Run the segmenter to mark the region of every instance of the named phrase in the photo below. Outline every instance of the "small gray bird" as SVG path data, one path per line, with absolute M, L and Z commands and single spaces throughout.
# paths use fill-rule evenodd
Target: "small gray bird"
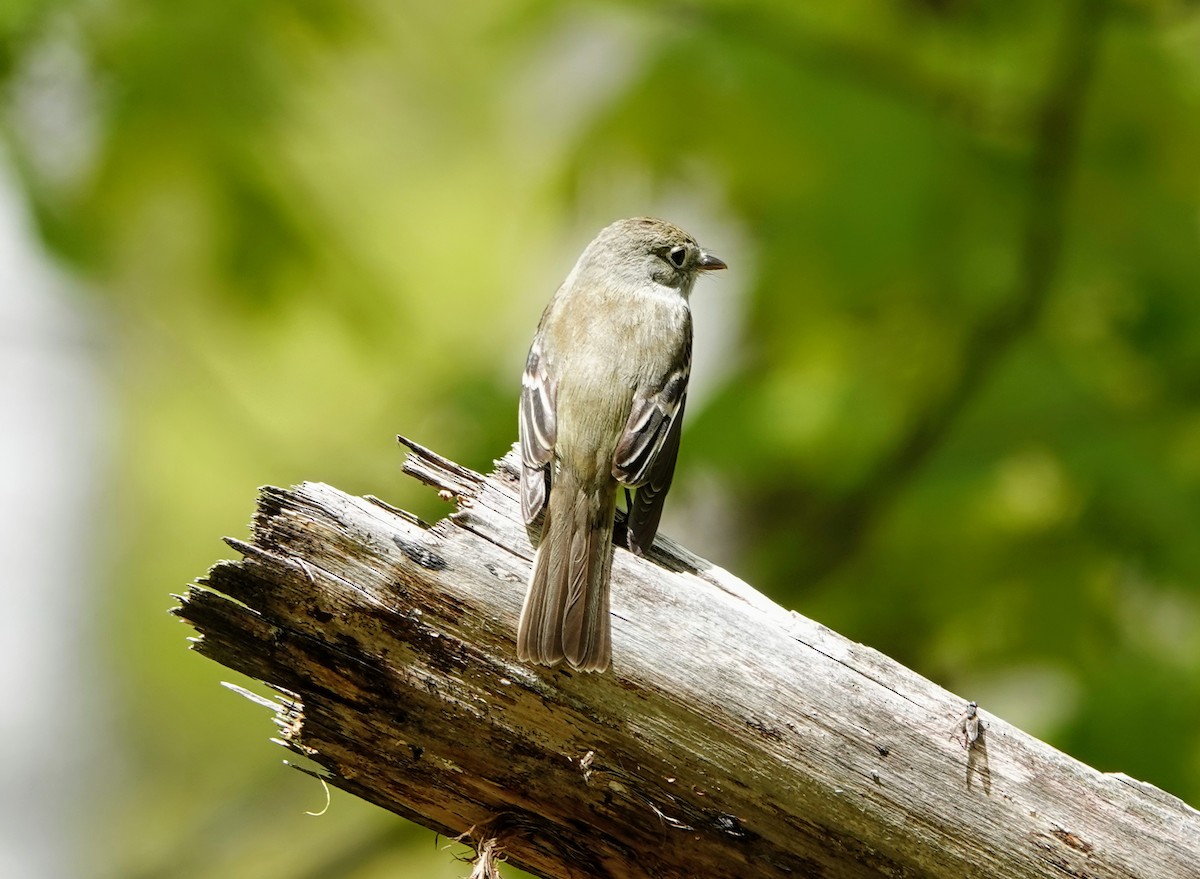
M 727 268 L 724 262 L 701 249 L 690 235 L 670 223 L 648 217 L 619 220 L 601 231 L 586 249 L 543 313 L 526 361 L 519 407 L 522 512 L 528 526 L 545 514 L 516 639 L 519 659 L 553 665 L 564 659 L 573 669 L 604 672 L 611 664 L 609 585 L 618 486 L 636 488 L 628 508 L 627 547 L 641 556 L 654 540 L 676 461 L 691 361 L 692 325 L 688 299 L 699 272 Z

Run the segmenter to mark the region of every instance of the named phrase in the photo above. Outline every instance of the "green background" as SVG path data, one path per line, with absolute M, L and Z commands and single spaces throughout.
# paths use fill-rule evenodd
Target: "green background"
M 514 441 L 518 374 L 541 308 L 592 234 L 616 217 L 650 213 L 679 222 L 731 267 L 697 285 L 696 377 L 665 531 L 800 612 L 880 650 L 1102 771 L 1125 771 L 1197 804 L 1200 791 L 1200 8 L 1182 0 L 981 3 L 963 0 L 627 3 L 176 0 L 8 0 L 0 6 L 3 147 L 46 249 L 79 280 L 102 327 L 116 438 L 105 501 L 105 550 L 89 589 L 98 613 L 94 674 L 103 679 L 113 770 L 87 810 L 80 860 L 93 877 L 462 876 L 469 871 L 432 834 L 335 792 L 327 814 L 318 783 L 281 765 L 268 712 L 218 686 L 232 674 L 190 653 L 168 597 L 230 553 L 220 536 L 245 536 L 257 486 L 320 480 L 437 518 L 447 508 L 400 474 L 399 432 L 479 470 Z

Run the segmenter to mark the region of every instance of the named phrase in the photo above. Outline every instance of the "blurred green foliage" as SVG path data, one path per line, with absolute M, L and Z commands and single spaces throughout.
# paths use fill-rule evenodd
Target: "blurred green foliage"
M 721 323 L 726 343 L 695 354 L 714 379 L 692 401 L 668 530 L 799 611 L 885 652 L 1104 771 L 1124 771 L 1200 803 L 1200 8 L 1185 0 L 748 2 L 440 4 L 344 0 L 23 1 L 0 6 L 3 136 L 47 246 L 83 278 L 107 313 L 123 443 L 112 495 L 115 570 L 104 599 L 105 663 L 122 764 L 86 845 L 98 876 L 456 876 L 467 872 L 424 833 L 336 794 L 329 815 L 308 819 L 323 795 L 306 777 L 281 769 L 263 712 L 215 685 L 225 672 L 188 654 L 165 597 L 226 554 L 217 536 L 243 532 L 258 484 L 324 480 L 438 517 L 445 508 L 399 476 L 398 431 L 480 469 L 514 440 L 516 378 L 540 308 L 593 232 L 616 216 L 666 212 L 730 262 L 732 272 L 696 291 L 696 323 Z

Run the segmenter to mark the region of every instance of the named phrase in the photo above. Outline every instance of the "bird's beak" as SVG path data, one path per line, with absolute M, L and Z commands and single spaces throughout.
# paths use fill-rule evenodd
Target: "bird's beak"
M 701 271 L 723 270 L 727 268 L 726 263 L 722 260 L 714 255 L 702 250 L 700 254 L 699 267 Z

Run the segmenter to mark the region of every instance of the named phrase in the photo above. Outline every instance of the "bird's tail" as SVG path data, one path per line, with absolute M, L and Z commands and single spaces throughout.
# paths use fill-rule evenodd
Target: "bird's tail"
M 517 653 L 520 660 L 552 665 L 564 659 L 574 668 L 585 671 L 606 671 L 612 661 L 609 610 L 609 583 L 612 555 L 612 538 L 616 499 L 616 482 L 588 489 L 565 466 L 556 473 L 517 633 Z

